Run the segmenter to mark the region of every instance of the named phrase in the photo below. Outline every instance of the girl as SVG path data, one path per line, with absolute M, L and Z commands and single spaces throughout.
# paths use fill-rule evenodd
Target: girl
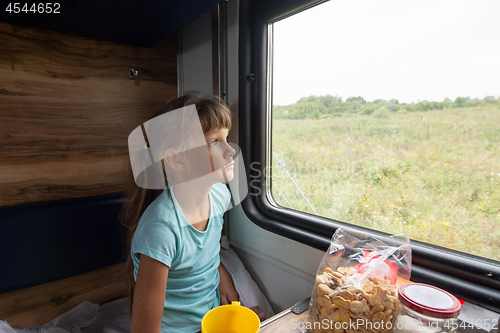
M 171 111 L 191 105 L 195 106 L 207 146 L 190 149 L 192 137 L 187 137 L 174 143 L 170 139 L 161 150 L 163 157 L 162 163 L 168 187 L 163 190 L 154 190 L 138 187 L 135 183 L 131 184 L 123 211 L 124 224 L 129 228 L 129 255 L 127 265 L 129 284 L 129 298 L 131 306 L 131 333 L 140 332 L 156 333 L 163 332 L 196 332 L 200 330 L 202 316 L 213 308 L 239 299 L 229 275 L 219 261 L 219 242 L 223 223 L 222 216 L 230 202 L 230 192 L 222 182 L 229 182 L 233 177 L 233 156 L 235 151 L 227 142 L 228 133 L 231 128 L 231 112 L 219 98 L 204 98 L 198 95 L 187 94 L 169 101 L 155 116 L 159 118 Z M 146 129 L 151 150 L 153 149 L 147 127 Z M 210 165 L 210 172 L 205 172 L 206 165 Z M 172 124 L 180 128 L 185 124 Z

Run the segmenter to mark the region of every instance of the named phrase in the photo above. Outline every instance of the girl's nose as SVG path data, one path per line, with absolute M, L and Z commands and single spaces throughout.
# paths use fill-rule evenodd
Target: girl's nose
M 233 156 L 235 156 L 234 155 L 236 151 L 228 142 L 226 142 L 226 146 L 227 146 L 224 152 L 224 158 L 227 159 Z

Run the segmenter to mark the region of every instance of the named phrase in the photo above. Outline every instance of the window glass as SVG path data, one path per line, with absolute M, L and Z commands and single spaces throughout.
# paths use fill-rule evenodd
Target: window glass
M 408 231 L 412 239 L 500 261 L 500 79 L 500 1 L 461 1 L 338 0 L 325 3 L 277 22 L 273 24 L 272 169 L 271 194 L 278 205 L 393 234 Z

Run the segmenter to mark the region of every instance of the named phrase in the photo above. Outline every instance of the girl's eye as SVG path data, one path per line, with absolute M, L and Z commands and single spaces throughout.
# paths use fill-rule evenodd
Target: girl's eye
M 217 140 L 219 139 L 214 139 L 214 140 L 209 143 L 209 144 L 213 146 L 217 145 L 219 141 Z M 228 136 L 225 141 L 226 142 L 228 142 Z

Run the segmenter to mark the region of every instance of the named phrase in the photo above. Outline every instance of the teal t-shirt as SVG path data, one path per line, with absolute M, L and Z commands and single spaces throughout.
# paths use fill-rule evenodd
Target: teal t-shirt
M 209 193 L 210 207 L 210 217 L 205 231 L 199 231 L 188 222 L 176 200 L 173 191 L 173 187 L 166 188 L 159 197 L 148 206 L 140 220 L 131 242 L 131 253 L 134 265 L 134 279 L 136 279 L 140 260 L 140 254 L 144 254 L 163 263 L 169 267 L 169 272 L 161 325 L 161 332 L 198 332 L 201 328 L 201 320 L 208 311 L 220 305 L 220 296 L 218 291 L 219 277 L 218 268 L 220 261 L 219 256 L 220 246 L 219 242 L 223 224 L 223 215 L 230 202 L 230 192 L 224 184 L 218 183 L 213 185 Z

